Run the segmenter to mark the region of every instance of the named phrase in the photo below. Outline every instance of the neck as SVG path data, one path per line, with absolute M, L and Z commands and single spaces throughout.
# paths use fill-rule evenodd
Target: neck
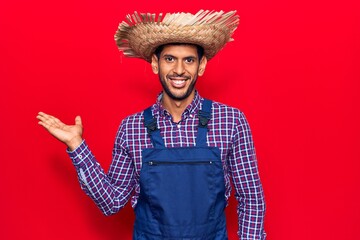
M 193 100 L 195 96 L 195 91 L 193 91 L 186 99 L 180 100 L 176 100 L 171 98 L 166 94 L 164 93 L 161 101 L 164 108 L 170 113 L 172 117 L 174 122 L 179 122 L 181 119 L 182 114 L 186 108 Z

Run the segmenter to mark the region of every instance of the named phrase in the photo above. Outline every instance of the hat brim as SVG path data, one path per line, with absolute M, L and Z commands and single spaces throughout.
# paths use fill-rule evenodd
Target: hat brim
M 238 24 L 238 18 L 235 14 L 235 19 L 230 19 L 227 17 L 226 21 L 211 22 L 211 23 L 205 21 L 201 24 L 184 25 L 174 24 L 174 20 L 172 20 L 172 24 L 162 22 L 148 21 L 149 22 L 143 21 L 130 26 L 125 22 L 121 23 L 115 35 L 115 40 L 119 50 L 123 52 L 125 56 L 141 58 L 149 62 L 151 62 L 152 55 L 159 46 L 166 44 L 176 43 L 195 44 L 201 46 L 204 50 L 204 54 L 207 58 L 209 60 L 215 56 L 217 52 L 221 50 L 226 44 L 228 42 L 233 40 L 231 36 Z

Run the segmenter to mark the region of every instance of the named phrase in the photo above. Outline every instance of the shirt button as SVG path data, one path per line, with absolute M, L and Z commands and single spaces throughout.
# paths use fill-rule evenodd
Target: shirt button
M 180 123 L 179 125 L 178 123 L 177 128 L 180 129 L 181 127 Z
M 194 117 L 193 114 L 190 114 L 190 118 L 193 118 Z
M 78 158 L 81 159 L 84 157 L 82 155 L 78 155 Z

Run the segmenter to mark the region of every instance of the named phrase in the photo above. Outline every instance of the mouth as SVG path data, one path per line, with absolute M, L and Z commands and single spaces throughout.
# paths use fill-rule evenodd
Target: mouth
M 185 86 L 186 85 L 186 81 L 190 79 L 189 77 L 181 77 L 169 76 L 168 78 L 170 81 L 171 85 L 175 88 L 181 88 Z

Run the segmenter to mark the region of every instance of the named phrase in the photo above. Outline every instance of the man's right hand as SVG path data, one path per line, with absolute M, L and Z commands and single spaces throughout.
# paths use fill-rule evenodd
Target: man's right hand
M 58 119 L 53 116 L 44 113 L 40 111 L 37 116 L 39 125 L 43 126 L 46 130 L 56 138 L 67 145 L 70 151 L 75 150 L 82 142 L 82 137 L 83 129 L 82 122 L 80 116 L 75 117 L 75 125 L 67 125 L 63 123 Z

